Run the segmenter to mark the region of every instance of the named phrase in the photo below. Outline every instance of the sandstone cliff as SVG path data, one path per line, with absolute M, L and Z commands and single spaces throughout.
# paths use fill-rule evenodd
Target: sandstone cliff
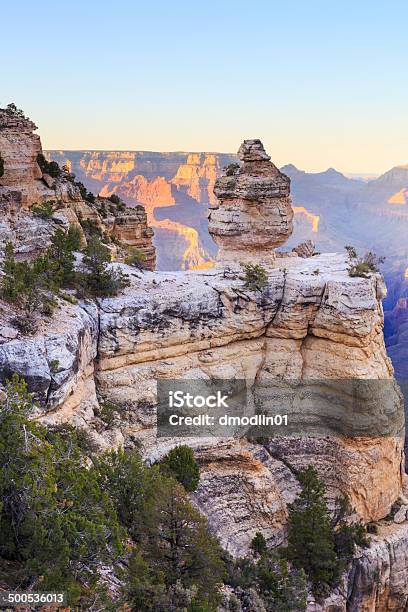
M 135 247 L 144 254 L 146 268 L 155 269 L 155 250 L 152 243 L 153 231 L 148 225 L 147 215 L 141 204 L 130 211 L 123 205 L 115 204 L 107 198 L 94 198 L 66 167 L 62 169 L 53 168 L 52 176 L 48 174 L 49 166 L 44 160 L 40 137 L 35 133 L 36 125 L 24 116 L 22 112 L 12 105 L 4 109 L 0 109 L 0 154 L 5 171 L 0 178 L 0 209 L 1 213 L 0 244 L 10 240 L 15 241 L 17 253 L 24 257 L 32 256 L 46 248 L 52 235 L 57 227 L 71 224 L 81 227 L 83 221 L 92 223 L 100 233 L 105 235 L 108 241 L 112 239 L 111 251 L 114 259 L 124 258 L 128 247 Z M 30 214 L 29 210 L 46 202 L 53 203 L 53 213 L 44 218 Z
M 272 547 L 285 541 L 287 507 L 298 491 L 297 470 L 312 462 L 325 482 L 331 502 L 341 492 L 347 494 L 359 517 L 365 521 L 381 521 L 403 493 L 403 438 L 403 416 L 401 398 L 393 380 L 393 370 L 384 348 L 382 300 L 386 292 L 381 276 L 374 273 L 367 278 L 351 278 L 343 255 L 323 254 L 303 258 L 292 252 L 276 257 L 273 250 L 290 232 L 289 181 L 264 160 L 258 158 L 245 160 L 239 176 L 221 183 L 235 231 L 234 253 L 244 260 L 247 248 L 257 260 L 248 238 L 260 236 L 265 225 L 273 233 L 264 258 L 267 280 L 262 290 L 248 290 L 240 270 L 227 271 L 221 261 L 216 269 L 184 273 L 140 272 L 118 263 L 130 275 L 131 284 L 119 296 L 70 304 L 61 301 L 58 311 L 29 339 L 11 326 L 4 309 L 0 344 L 0 372 L 2 381 L 16 371 L 24 377 L 41 402 L 35 417 L 49 423 L 68 421 L 87 429 L 100 448 L 138 446 L 147 461 L 154 462 L 178 442 L 177 438 L 156 438 L 156 388 L 158 379 L 243 379 L 251 392 L 276 383 L 352 380 L 377 381 L 386 384 L 387 402 L 368 400 L 370 422 L 387 418 L 397 435 L 324 436 L 298 435 L 259 441 L 242 438 L 188 438 L 188 443 L 195 448 L 201 471 L 200 485 L 193 498 L 226 549 L 235 555 L 244 555 L 256 531 L 261 530 Z M 406 522 L 399 527 L 384 525 L 372 541 L 370 549 L 358 556 L 346 579 L 346 594 L 339 594 L 337 609 L 377 611 L 403 609 L 408 600 L 406 550 Z M 243 227 L 239 230 L 244 205 L 265 213 L 264 227 L 250 209 Z M 347 424 L 354 419 L 352 411 L 336 413 L 340 424 Z M 250 164 L 261 162 L 266 172 L 254 175 Z M 112 408 L 108 419 L 103 409 L 106 404 Z M 375 574 L 378 579 L 374 585 L 369 577 Z

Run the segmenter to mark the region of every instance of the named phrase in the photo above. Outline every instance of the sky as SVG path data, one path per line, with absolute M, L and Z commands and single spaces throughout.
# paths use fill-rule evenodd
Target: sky
M 408 1 L 344 0 L 337 2 L 314 0 L 231 0 L 205 1 L 71 0 L 67 2 L 21 0 L 2 4 L 0 18 L 1 59 L 0 64 L 0 108 L 13 101 L 36 122 L 45 149 L 84 149 L 235 152 L 244 138 L 261 138 L 273 161 L 280 166 L 290 162 L 307 171 L 320 171 L 332 166 L 343 172 L 382 172 L 393 166 L 408 163 L 408 85 L 407 70 L 408 48 Z

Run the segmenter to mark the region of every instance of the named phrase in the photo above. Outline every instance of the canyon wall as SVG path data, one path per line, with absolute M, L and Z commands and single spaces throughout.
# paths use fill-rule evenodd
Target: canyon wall
M 141 272 L 121 263 L 115 264 L 129 275 L 130 285 L 117 296 L 72 304 L 58 298 L 58 310 L 29 338 L 13 326 L 12 311 L 1 303 L 0 374 L 2 382 L 15 371 L 24 377 L 40 402 L 35 417 L 46 423 L 70 422 L 86 429 L 98 448 L 138 447 L 147 462 L 155 462 L 182 440 L 194 447 L 201 473 L 200 485 L 192 497 L 227 550 L 237 556 L 245 554 L 256 531 L 261 531 L 272 548 L 285 542 L 288 505 L 298 493 L 297 471 L 309 464 L 315 465 L 326 485 L 331 508 L 339 493 L 347 494 L 357 515 L 365 522 L 376 521 L 382 525 L 379 535 L 370 537 L 371 547 L 354 561 L 338 609 L 377 611 L 402 609 L 407 603 L 406 525 L 386 527 L 382 522 L 396 502 L 404 503 L 403 437 L 404 419 L 401 396 L 393 378 L 393 369 L 384 347 L 382 300 L 386 293 L 381 275 L 372 273 L 368 278 L 350 278 L 345 255 L 321 254 L 274 251 L 292 231 L 288 179 L 269 163 L 260 141 L 247 141 L 244 147 L 244 164 L 232 181 L 222 179 L 216 190 L 221 195 L 227 181 L 227 206 L 236 239 L 233 249 L 239 262 L 250 252 L 254 264 L 257 258 L 248 239 L 262 233 L 256 212 L 262 210 L 273 238 L 264 261 L 267 280 L 261 288 L 248 288 L 239 265 L 222 265 L 222 252 L 215 268 L 185 272 Z M 377 435 L 314 435 L 308 431 L 260 440 L 249 437 L 156 437 L 157 380 L 242 379 L 251 395 L 281 384 L 335 384 L 355 380 L 381 383 L 387 395 L 366 397 L 368 426 L 377 422 L 389 425 L 393 433 L 377 429 Z M 348 427 L 355 417 L 352 403 L 347 410 L 335 412 L 338 425 Z M 311 404 L 305 401 L 296 419 L 313 416 Z M 222 242 L 228 225 L 220 233 L 217 219 L 213 220 Z M 214 206 L 221 210 L 225 204 L 222 196 Z M 185 188 L 183 175 L 179 175 L 179 186 Z M 287 191 L 275 193 L 277 183 Z M 262 173 L 253 171 L 260 161 Z M 111 407 L 108 419 L 104 407 Z M 117 176 L 124 169 L 117 165 Z M 261 206 L 266 193 L 266 207 Z
M 384 301 L 386 345 L 395 369 L 395 375 L 403 388 L 407 388 L 407 341 L 404 322 L 408 316 L 407 296 L 408 292 L 408 250 L 406 236 L 408 229 L 407 199 L 408 181 L 408 166 L 395 167 L 380 177 L 365 181 L 349 178 L 331 168 L 324 172 L 308 173 L 288 164 L 281 171 L 291 179 L 293 218 L 293 233 L 286 243 L 286 248 L 293 248 L 301 241 L 312 240 L 319 252 L 341 252 L 346 244 L 352 244 L 362 252 L 372 250 L 386 258 L 382 268 L 387 284 L 388 294 Z M 207 209 L 218 205 L 212 198 L 212 189 L 224 166 L 237 162 L 237 156 L 214 153 L 159 153 L 128 151 L 50 151 L 49 155 L 61 163 L 69 163 L 77 175 L 89 188 L 106 195 L 114 191 L 120 194 L 130 206 L 140 202 L 146 206 L 150 225 L 154 227 L 158 270 L 204 269 L 214 266 L 218 248 L 208 233 Z
M 113 193 L 117 194 L 130 206 L 141 204 L 145 207 L 148 217 L 148 223 L 155 231 L 154 243 L 157 251 L 157 267 L 162 270 L 201 269 L 211 267 L 216 251 L 216 246 L 208 233 L 207 212 L 207 204 L 216 202 L 213 190 L 216 179 L 221 173 L 223 167 L 231 163 L 236 159 L 235 155 L 214 153 L 164 153 L 133 151 L 49 151 L 48 156 L 62 165 L 68 164 L 77 177 L 91 189 L 103 196 L 108 196 Z
M 51 237 L 58 227 L 67 227 L 71 224 L 80 229 L 84 245 L 86 240 L 82 227 L 86 221 L 108 244 L 113 259 L 120 260 L 124 258 L 129 248 L 133 247 L 143 254 L 145 268 L 154 269 L 156 261 L 155 249 L 152 243 L 153 231 L 148 225 L 147 215 L 143 206 L 139 205 L 130 210 L 120 201 L 115 202 L 103 197 L 94 198 L 69 170 L 69 164 L 59 170 L 53 169 L 52 176 L 46 171 L 52 172 L 43 162 L 42 170 L 39 165 L 43 153 L 39 136 L 33 132 L 38 128 L 13 105 L 0 110 L 0 154 L 3 170 L 0 180 L 0 209 L 1 213 L 0 236 L 0 247 L 10 240 L 14 241 L 16 253 L 23 257 L 34 256 L 49 246 Z M 30 209 L 34 210 L 45 203 L 52 203 L 53 209 L 52 214 L 30 214 Z

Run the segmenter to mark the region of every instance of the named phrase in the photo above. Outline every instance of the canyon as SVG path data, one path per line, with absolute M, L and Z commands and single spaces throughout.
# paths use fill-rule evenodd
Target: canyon
M 370 250 L 387 257 L 382 269 L 389 292 L 384 300 L 386 345 L 394 366 L 397 378 L 404 387 L 408 377 L 406 328 L 408 287 L 408 248 L 405 237 L 408 230 L 408 214 L 406 194 L 408 190 L 408 165 L 396 167 L 378 177 L 365 181 L 355 178 L 349 178 L 332 168 L 324 172 L 308 173 L 288 164 L 281 169 L 291 180 L 292 207 L 294 212 L 293 231 L 285 246 L 293 247 L 301 241 L 313 240 L 317 251 L 339 252 L 349 243 L 363 252 Z M 66 162 L 81 180 L 91 189 L 104 194 L 119 193 L 130 206 L 140 203 L 146 207 L 149 223 L 155 230 L 155 244 L 157 251 L 157 266 L 158 270 L 205 269 L 214 265 L 217 248 L 208 231 L 207 209 L 214 204 L 213 187 L 224 166 L 237 162 L 237 155 L 213 153 L 160 153 L 133 151 L 48 151 L 48 156 L 62 165 Z
M 154 463 L 180 442 L 190 444 L 200 465 L 201 481 L 191 500 L 208 518 L 211 528 L 227 551 L 236 557 L 245 554 L 256 531 L 261 531 L 272 548 L 286 542 L 288 507 L 299 491 L 298 470 L 313 463 L 326 486 L 330 508 L 339 494 L 347 494 L 359 520 L 377 523 L 378 533 L 369 536 L 370 547 L 360 551 L 344 575 L 344 587 L 322 603 L 309 600 L 309 612 L 404 610 L 408 604 L 407 565 L 408 525 L 406 517 L 403 402 L 384 343 L 382 302 L 387 292 L 380 273 L 352 278 L 345 252 L 316 253 L 313 248 L 295 246 L 296 222 L 305 223 L 314 238 L 323 227 L 321 210 L 297 201 L 298 212 L 291 210 L 290 171 L 282 172 L 272 163 L 259 140 L 245 140 L 238 153 L 242 165 L 221 177 L 221 167 L 237 162 L 235 156 L 179 154 L 177 169 L 169 153 L 161 179 L 157 179 L 157 154 L 119 154 L 104 165 L 99 154 L 88 156 L 89 188 L 102 184 L 95 202 L 84 199 L 71 174 L 81 181 L 84 176 L 63 152 L 65 171 L 52 184 L 36 166 L 40 142 L 32 137 L 33 127 L 20 117 L 22 140 L 16 140 L 14 119 L 0 130 L 0 151 L 7 170 L 0 179 L 1 241 L 16 240 L 19 257 L 28 259 L 46 247 L 55 228 L 80 224 L 86 214 L 110 237 L 115 232 L 116 242 L 109 243 L 116 268 L 128 274 L 129 284 L 117 296 L 82 299 L 74 303 L 58 298 L 58 309 L 29 337 L 16 328 L 8 305 L 0 302 L 0 378 L 2 382 L 15 372 L 24 378 L 39 402 L 34 418 L 46 424 L 69 423 L 86 430 L 98 449 L 138 448 L 147 462 Z M 348 434 L 331 431 L 316 436 L 311 429 L 262 440 L 242 437 L 158 437 L 156 424 L 157 380 L 242 380 L 253 398 L 267 404 L 276 389 L 309 389 L 324 399 L 323 412 L 335 405 L 336 424 Z M 187 245 L 192 249 L 181 270 L 154 271 L 151 220 L 158 246 L 162 230 L 176 236 L 178 227 L 154 224 L 169 221 L 195 230 L 176 251 L 183 257 Z M 258 290 L 247 287 L 240 261 L 257 262 L 256 245 L 268 279 Z M 151 270 L 142 271 L 123 263 L 121 242 L 144 248 Z M 35 202 L 50 201 L 61 203 L 49 219 L 40 219 L 30 211 Z M 302 427 L 304 417 L 314 417 L 313 401 L 304 397 L 294 417 Z M 207 253 L 212 236 L 201 237 L 207 212 L 202 200 L 211 205 L 209 227 L 220 248 Z M 359 404 L 368 416 L 366 433 L 352 434 Z M 361 402 L 345 403 L 347 383 L 360 382 Z M 134 189 L 125 212 L 107 198 L 113 193 L 127 201 L 124 191 Z M 164 216 L 179 206 L 185 211 L 184 224 Z M 106 402 L 115 407 L 112 418 L 104 421 L 102 408 Z M 25 164 L 17 164 L 19 148 L 30 151 Z M 20 167 L 21 190 L 12 170 Z M 146 212 L 140 208 L 143 188 L 146 201 Z M 402 523 L 392 521 L 397 507 Z M 194 239 L 201 250 L 195 252 L 190 241 Z M 270 240 L 265 249 L 265 226 Z

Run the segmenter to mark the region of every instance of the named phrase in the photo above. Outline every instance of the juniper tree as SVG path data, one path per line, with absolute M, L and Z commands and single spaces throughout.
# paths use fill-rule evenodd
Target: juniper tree
M 90 236 L 83 260 L 83 264 L 86 270 L 82 277 L 82 286 L 89 294 L 97 296 L 101 295 L 116 295 L 118 291 L 128 285 L 127 277 L 119 270 L 109 269 L 108 264 L 111 260 L 111 256 L 107 247 L 95 236 Z
M 301 493 L 289 507 L 289 516 L 288 525 L 289 531 L 287 552 L 289 560 L 298 568 L 303 568 L 312 584 L 315 593 L 321 595 L 326 594 L 338 574 L 338 569 L 336 557 L 334 531 L 330 518 L 325 497 L 325 489 L 314 467 L 310 466 L 308 468 L 300 472 L 298 478 L 302 488 Z
M 19 587 L 46 590 L 67 590 L 71 604 L 78 601 L 87 582 L 88 588 L 95 587 L 99 579 L 98 564 L 105 562 L 112 562 L 121 551 L 122 535 L 114 507 L 106 491 L 101 488 L 95 470 L 87 467 L 78 439 L 73 432 L 65 435 L 49 432 L 29 417 L 34 407 L 33 399 L 27 391 L 26 383 L 15 375 L 6 385 L 0 409 L 0 554 L 3 559 L 13 562 L 16 566 L 15 578 Z
M 182 484 L 186 491 L 192 492 L 195 491 L 198 485 L 200 476 L 198 464 L 194 456 L 194 452 L 188 445 L 179 445 L 171 450 L 168 454 L 163 463 L 163 467 L 169 471 L 180 484 Z

